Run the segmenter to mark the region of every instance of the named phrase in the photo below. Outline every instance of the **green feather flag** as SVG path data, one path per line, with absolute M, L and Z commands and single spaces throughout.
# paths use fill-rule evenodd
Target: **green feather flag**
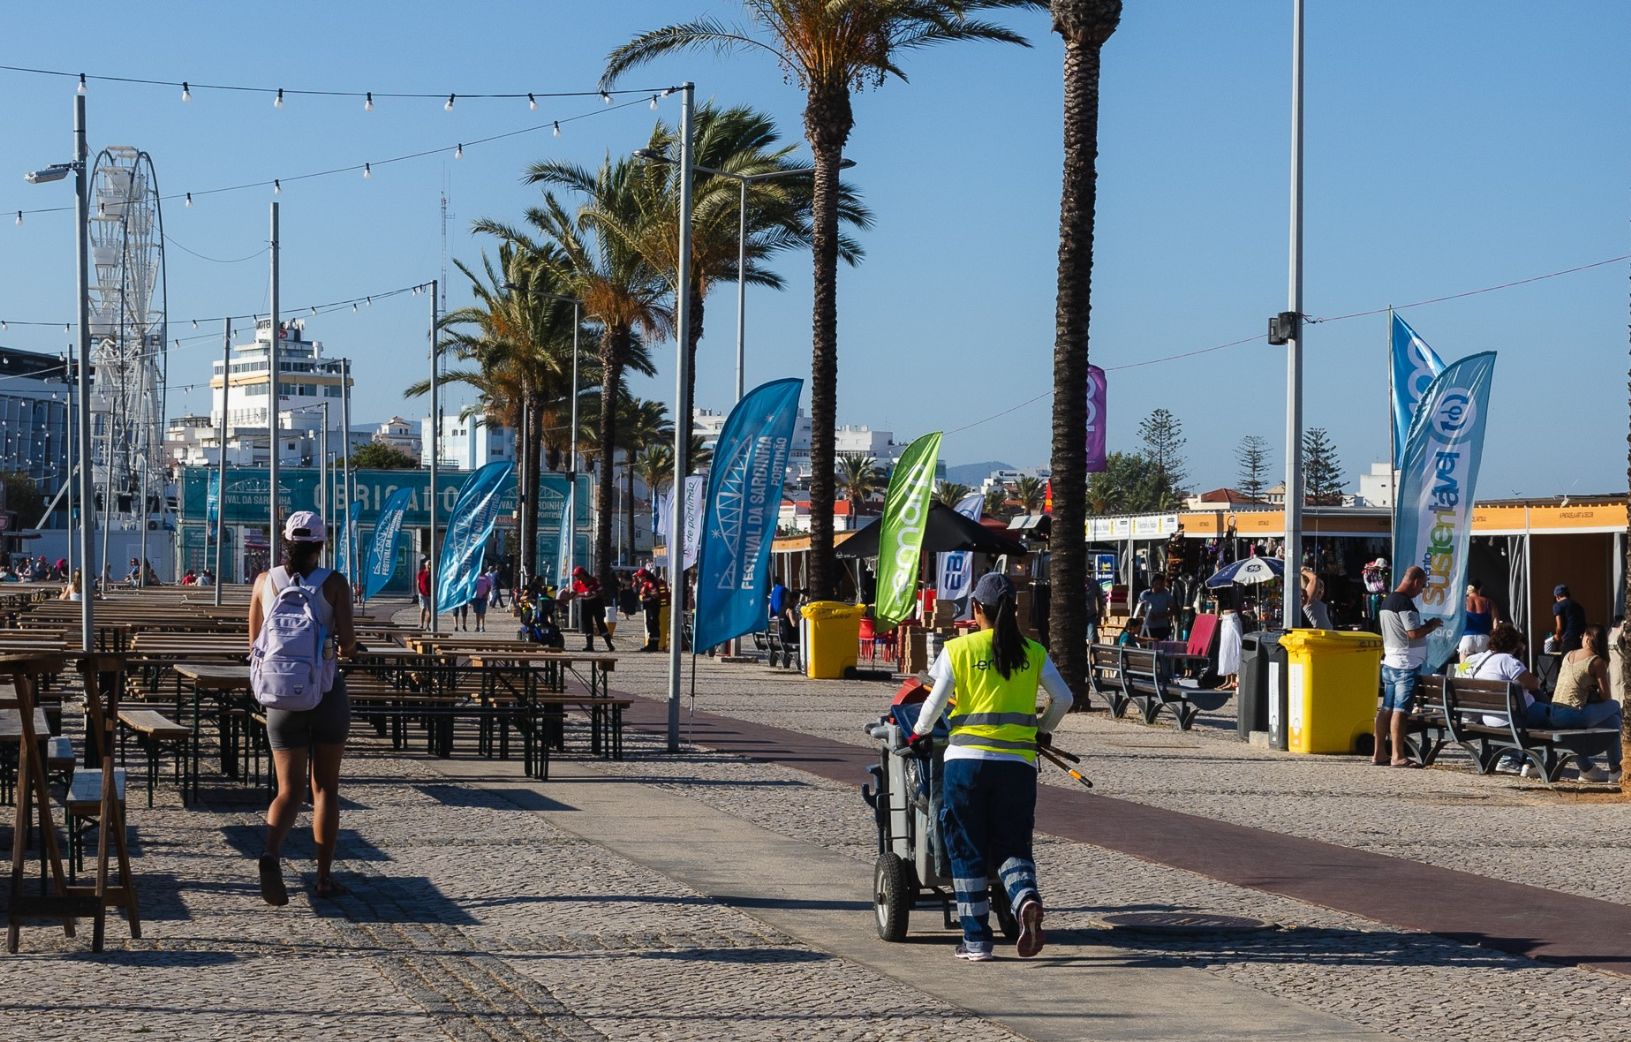
M 922 546 L 931 500 L 942 433 L 937 432 L 921 436 L 909 446 L 897 462 L 890 480 L 881 521 L 876 582 L 875 621 L 883 629 L 891 628 L 910 615 L 915 594 Z

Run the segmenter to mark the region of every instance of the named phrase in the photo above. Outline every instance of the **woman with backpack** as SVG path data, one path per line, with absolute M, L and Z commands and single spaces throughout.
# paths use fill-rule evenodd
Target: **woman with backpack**
M 317 896 L 327 898 L 346 892 L 331 874 L 339 820 L 338 774 L 349 729 L 349 704 L 343 677 L 338 670 L 338 656 L 351 657 L 356 648 L 350 593 L 343 576 L 320 566 L 326 535 L 323 519 L 314 512 L 297 511 L 288 518 L 283 533 L 284 564 L 257 577 L 249 607 L 248 627 L 251 650 L 251 689 L 266 712 L 266 728 L 277 778 L 277 792 L 267 812 L 267 843 L 258 863 L 262 898 L 274 907 L 289 903 L 281 869 L 281 845 L 295 822 L 309 777 L 313 798 L 312 828 L 317 858 Z

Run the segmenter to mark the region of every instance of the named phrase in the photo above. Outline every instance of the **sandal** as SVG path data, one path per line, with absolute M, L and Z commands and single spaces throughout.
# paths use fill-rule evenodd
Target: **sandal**
M 288 894 L 282 876 L 280 859 L 270 854 L 263 854 L 259 859 L 258 867 L 260 892 L 263 899 L 269 906 L 280 907 L 288 904 Z
M 1416 761 L 1408 761 L 1394 762 L 1389 765 L 1396 768 L 1416 769 L 1420 769 L 1424 766 Z

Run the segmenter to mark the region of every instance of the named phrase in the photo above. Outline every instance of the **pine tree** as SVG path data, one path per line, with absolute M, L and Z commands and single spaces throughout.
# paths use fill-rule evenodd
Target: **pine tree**
M 1252 499 L 1262 499 L 1267 486 L 1267 478 L 1269 463 L 1269 447 L 1266 439 L 1256 435 L 1248 435 L 1242 438 L 1237 448 L 1238 478 L 1239 490 Z
M 1181 421 L 1165 408 L 1158 408 L 1139 424 L 1139 436 L 1145 445 L 1144 456 L 1154 465 L 1156 477 L 1161 490 L 1159 510 L 1174 506 L 1184 493 L 1184 483 L 1187 476 L 1185 463 L 1181 451 L 1187 440 L 1183 435 Z
M 1342 466 L 1334 445 L 1325 428 L 1311 428 L 1305 431 L 1303 441 L 1305 500 L 1308 505 L 1323 506 L 1336 506 L 1342 504 L 1344 484 Z

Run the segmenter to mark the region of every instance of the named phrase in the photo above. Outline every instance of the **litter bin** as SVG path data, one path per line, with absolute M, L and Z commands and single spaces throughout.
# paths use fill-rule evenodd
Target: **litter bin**
M 1382 642 L 1376 634 L 1317 630 L 1293 630 L 1280 640 L 1287 651 L 1287 677 L 1288 713 L 1286 725 L 1289 751 L 1297 753 L 1351 754 L 1359 750 L 1360 739 L 1370 737 L 1376 712 Z
M 1241 642 L 1241 660 L 1236 692 L 1237 720 L 1237 739 L 1248 742 L 1251 731 L 1271 731 L 1270 680 L 1272 666 L 1278 661 L 1283 671 L 1284 652 L 1279 646 L 1281 631 L 1255 631 L 1243 636 Z M 1276 689 L 1284 686 L 1276 682 Z
M 866 611 L 865 606 L 833 601 L 815 601 L 800 607 L 802 619 L 801 648 L 808 677 L 815 679 L 839 679 L 858 664 L 859 621 Z

